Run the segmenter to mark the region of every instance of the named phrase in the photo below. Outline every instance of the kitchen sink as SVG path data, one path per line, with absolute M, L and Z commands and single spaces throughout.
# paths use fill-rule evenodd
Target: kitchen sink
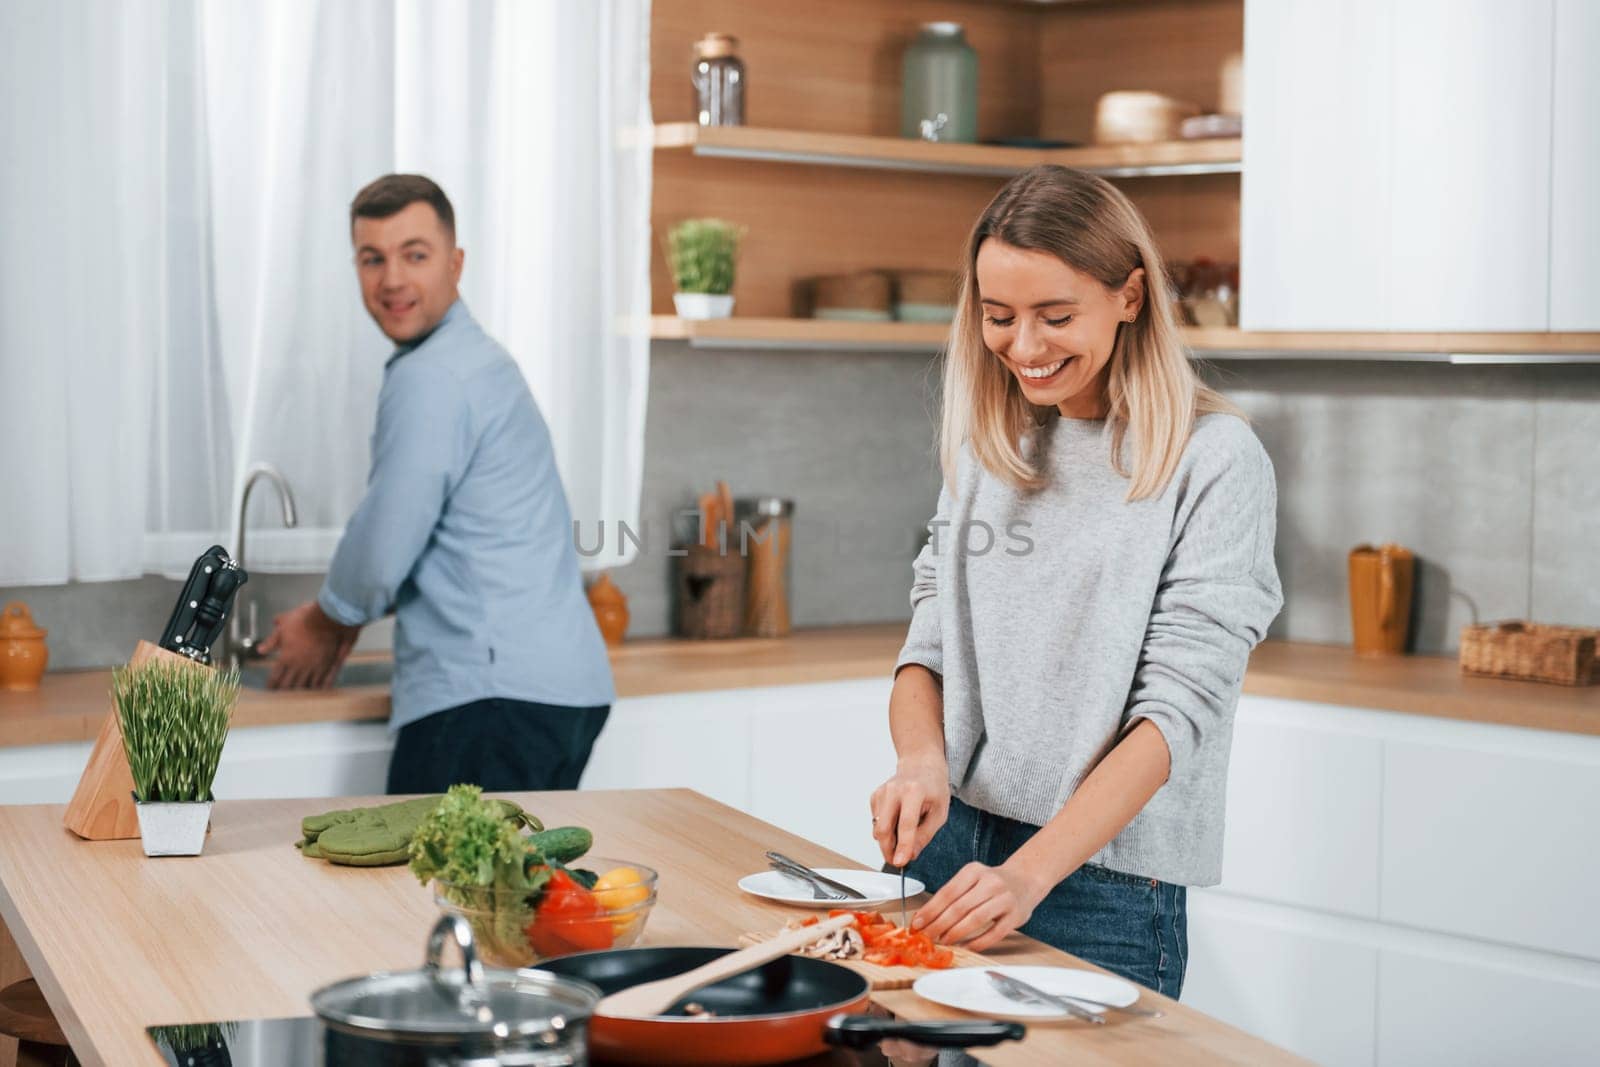
M 348 688 L 368 686 L 388 685 L 392 679 L 393 663 L 390 659 L 369 661 L 347 662 L 341 669 L 334 682 L 335 688 Z M 241 668 L 240 681 L 241 687 L 253 689 L 266 689 L 271 666 L 267 664 L 257 664 Z

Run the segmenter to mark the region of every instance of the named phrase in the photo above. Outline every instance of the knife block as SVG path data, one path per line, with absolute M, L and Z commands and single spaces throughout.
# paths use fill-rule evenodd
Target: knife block
M 114 700 L 113 706 L 103 722 L 87 764 L 64 815 L 64 826 L 79 837 L 90 840 L 116 840 L 139 838 L 140 831 L 133 799 L 134 784 L 127 759 Z M 204 669 L 192 660 L 141 639 L 128 665 L 134 668 L 156 659 Z

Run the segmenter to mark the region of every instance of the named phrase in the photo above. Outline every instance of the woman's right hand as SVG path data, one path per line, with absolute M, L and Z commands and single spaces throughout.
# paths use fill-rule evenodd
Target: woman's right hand
M 916 858 L 948 818 L 950 799 L 947 764 L 942 760 L 900 761 L 894 775 L 874 792 L 871 799 L 873 832 L 886 864 L 901 868 Z

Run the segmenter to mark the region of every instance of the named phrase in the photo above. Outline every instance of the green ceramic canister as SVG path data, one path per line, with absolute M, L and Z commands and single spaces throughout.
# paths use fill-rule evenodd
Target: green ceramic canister
M 923 24 L 918 35 L 906 49 L 903 59 L 903 97 L 901 135 L 909 138 L 974 143 L 977 139 L 978 56 L 966 39 L 961 24 L 952 22 L 931 22 Z

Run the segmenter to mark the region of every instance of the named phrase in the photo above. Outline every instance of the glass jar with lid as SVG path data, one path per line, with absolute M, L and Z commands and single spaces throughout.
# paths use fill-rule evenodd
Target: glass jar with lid
M 695 61 L 692 76 L 697 123 L 702 126 L 740 126 L 745 122 L 745 73 L 743 64 L 737 55 L 738 38 L 722 33 L 709 33 L 695 43 Z

